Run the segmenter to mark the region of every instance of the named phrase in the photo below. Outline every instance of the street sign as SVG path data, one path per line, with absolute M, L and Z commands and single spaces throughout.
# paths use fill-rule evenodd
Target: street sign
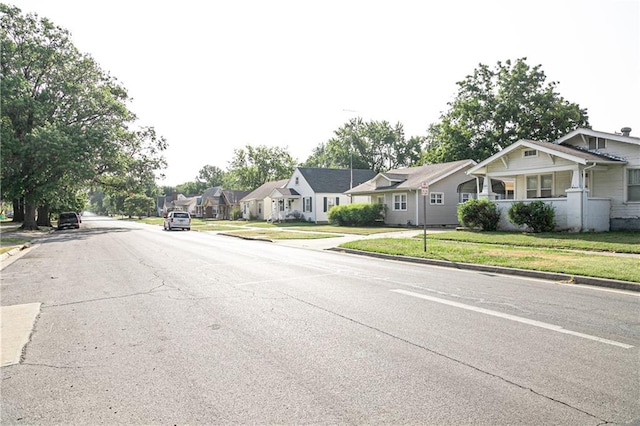
M 427 196 L 429 192 L 429 187 L 427 183 L 425 182 L 423 182 L 421 186 L 423 196 Z

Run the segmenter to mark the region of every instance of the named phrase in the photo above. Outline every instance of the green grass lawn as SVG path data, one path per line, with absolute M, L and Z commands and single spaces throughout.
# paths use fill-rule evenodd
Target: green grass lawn
M 595 241 L 584 242 L 583 235 L 576 233 L 572 250 L 553 247 L 556 241 L 571 241 L 566 238 L 552 238 L 540 239 L 549 243 L 545 246 L 518 245 L 518 234 L 485 235 L 478 233 L 475 238 L 484 242 L 470 242 L 472 235 L 465 240 L 453 238 L 445 241 L 446 234 L 429 234 L 427 240 L 427 252 L 424 251 L 424 240 L 420 238 L 391 238 L 369 239 L 343 243 L 341 247 L 372 252 L 421 258 L 437 259 L 452 262 L 480 264 L 559 273 L 621 280 L 640 283 L 640 258 L 636 256 L 615 256 L 586 249 Z M 630 241 L 618 234 L 619 239 L 628 241 L 619 244 L 632 252 L 638 248 L 631 248 L 636 237 L 630 236 Z M 602 234 L 601 239 L 610 238 Z
M 440 233 L 428 234 L 428 239 L 475 243 L 484 243 L 508 246 L 535 247 L 611 252 L 616 253 L 633 253 L 640 254 L 640 232 L 577 233 L 540 233 L 494 232 L 476 232 L 455 231 Z

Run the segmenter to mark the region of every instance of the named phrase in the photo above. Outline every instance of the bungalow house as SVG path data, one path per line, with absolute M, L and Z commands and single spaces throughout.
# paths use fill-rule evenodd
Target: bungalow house
M 472 160 L 460 160 L 460 161 L 391 170 L 387 172 L 378 173 L 375 177 L 347 191 L 352 198 L 354 202 L 371 202 L 385 205 L 384 220 L 385 224 L 394 225 L 425 225 L 425 211 L 426 213 L 426 226 L 435 226 L 458 225 L 457 208 L 459 203 L 465 201 L 473 195 L 466 193 L 458 193 L 459 188 L 469 180 L 469 176 L 465 173 L 477 163 Z
M 239 212 L 241 208 L 241 204 L 240 202 L 242 198 L 249 194 L 249 191 L 231 190 L 222 190 L 219 207 L 218 217 L 222 219 L 229 220 L 236 219 L 231 215 L 236 208 Z
M 345 193 L 352 187 L 368 180 L 376 175 L 372 170 L 351 169 L 309 168 L 297 167 L 284 187 L 274 188 L 269 195 L 272 204 L 271 214 L 266 220 L 283 220 L 293 217 L 302 218 L 308 221 L 318 223 L 328 223 L 328 211 L 335 205 L 351 203 L 350 197 Z
M 170 195 L 166 195 L 162 196 L 156 198 L 156 210 L 159 217 L 166 215 L 166 213 L 172 209 L 172 202 L 180 196 L 184 197 L 184 195 L 174 192 Z
M 199 197 L 193 196 L 188 197 L 182 194 L 174 193 L 173 194 L 156 198 L 156 208 L 158 216 L 166 216 L 167 213 L 174 210 L 187 211 L 193 215 L 196 213 Z
M 222 191 L 222 187 L 210 187 L 202 194 L 200 206 L 201 212 L 203 218 L 212 218 L 214 219 L 221 218 L 220 211 Z
M 267 182 L 248 194 L 240 200 L 240 204 L 243 219 L 248 220 L 265 220 L 271 216 L 272 199 L 269 197 L 274 188 L 281 188 L 285 186 L 289 179 L 282 180 Z
M 503 181 L 509 197 L 496 196 L 494 189 L 487 184 L 482 185 L 477 197 L 494 200 L 501 212 L 500 229 L 511 230 L 521 229 L 507 221 L 507 211 L 515 201 L 541 200 L 554 206 L 556 229 L 576 232 L 585 231 L 640 230 L 640 138 L 629 136 L 631 128 L 623 128 L 621 134 L 607 133 L 584 128 L 580 128 L 553 142 L 522 140 L 518 141 L 476 165 L 468 171 L 468 175 L 486 178 L 484 182 L 495 179 Z

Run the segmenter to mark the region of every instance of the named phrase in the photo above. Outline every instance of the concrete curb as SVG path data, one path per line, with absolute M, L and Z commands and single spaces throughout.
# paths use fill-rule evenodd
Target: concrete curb
M 597 286 L 631 291 L 640 292 L 640 283 L 584 276 L 519 269 L 485 265 L 461 263 L 432 259 L 417 258 L 398 255 L 391 255 L 336 247 L 327 250 L 383 259 L 400 261 L 452 268 L 502 274 L 536 278 L 559 282 L 567 284 L 579 284 Z
M 5 260 L 14 256 L 23 250 L 27 249 L 31 247 L 30 243 L 20 246 L 15 248 L 7 252 L 1 254 L 0 257 L 0 261 L 1 261 Z

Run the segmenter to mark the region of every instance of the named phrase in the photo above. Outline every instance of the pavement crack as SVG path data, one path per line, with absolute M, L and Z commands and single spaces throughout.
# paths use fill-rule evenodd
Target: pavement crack
M 602 422 L 598 424 L 608 424 L 608 421 L 577 407 L 571 405 L 565 402 L 544 394 L 529 387 L 520 384 L 494 373 L 480 368 L 461 360 L 424 346 L 370 325 L 320 306 L 284 292 L 279 292 L 295 300 L 338 317 L 382 334 L 420 349 L 437 356 L 474 370 L 478 372 L 492 377 L 523 390 L 530 392 L 540 397 L 569 408 Z
M 86 366 L 64 366 L 48 364 L 40 363 L 36 363 L 24 362 L 20 365 L 38 367 L 43 367 L 57 369 L 80 369 L 88 367 Z M 93 366 L 87 366 L 90 367 L 95 367 Z
M 187 295 L 189 297 L 180 298 L 168 296 L 168 298 L 175 300 L 195 300 L 206 299 L 206 297 L 199 298 L 191 296 L 186 292 L 179 288 L 170 286 L 163 283 L 146 291 L 132 293 L 128 294 L 89 299 L 79 301 L 63 303 L 43 305 L 43 308 L 48 307 L 61 307 L 65 306 L 78 305 L 86 303 L 96 302 L 110 300 L 123 299 L 132 297 L 154 295 L 153 293 L 176 291 Z M 167 287 L 167 290 L 158 290 L 163 287 Z

